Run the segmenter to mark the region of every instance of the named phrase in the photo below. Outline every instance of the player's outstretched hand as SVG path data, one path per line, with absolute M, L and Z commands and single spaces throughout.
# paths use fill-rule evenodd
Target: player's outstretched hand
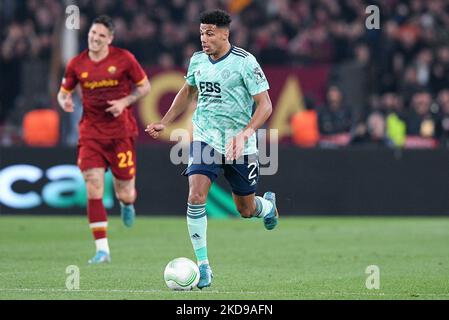
M 256 132 L 251 128 L 248 128 L 243 131 L 239 133 L 230 140 L 226 146 L 226 160 L 230 161 L 237 160 L 242 154 L 244 150 L 246 141 Z
M 64 101 L 62 107 L 62 109 L 66 112 L 74 112 L 74 105 L 71 93 L 66 93 L 65 96 Z
M 125 100 L 121 99 L 117 100 L 111 100 L 106 102 L 110 105 L 112 105 L 104 111 L 109 112 L 115 117 L 121 116 L 120 115 L 127 106 L 127 102 Z
M 234 137 L 230 140 L 226 147 L 226 160 L 231 161 L 238 159 L 241 155 L 243 151 L 245 142 L 245 138 L 242 132 Z
M 163 130 L 165 129 L 165 125 L 164 125 L 161 123 L 152 123 L 148 125 L 147 126 L 145 130 L 152 138 L 156 139 L 159 137 L 159 133 Z

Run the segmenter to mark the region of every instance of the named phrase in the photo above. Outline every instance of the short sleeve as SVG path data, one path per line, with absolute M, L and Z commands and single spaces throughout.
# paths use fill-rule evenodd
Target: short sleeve
M 78 77 L 77 79 L 75 68 L 74 70 L 74 65 L 73 58 L 67 65 L 65 72 L 64 77 L 62 81 L 60 89 L 64 92 L 69 93 L 73 91 L 73 90 L 76 86 L 78 82 Z
M 260 66 L 257 61 L 253 56 L 250 56 L 245 59 L 243 70 L 243 80 L 246 87 L 251 95 L 253 96 L 269 89 L 269 85 L 267 80 Z
M 129 66 L 128 73 L 130 78 L 134 83 L 136 85 L 141 85 L 147 78 L 145 71 L 143 69 L 133 54 L 128 51 L 127 50 L 127 54 L 129 62 Z
M 188 69 L 186 77 L 185 75 L 184 77 L 189 86 L 196 86 L 195 75 L 196 63 L 194 58 L 193 55 L 190 61 Z

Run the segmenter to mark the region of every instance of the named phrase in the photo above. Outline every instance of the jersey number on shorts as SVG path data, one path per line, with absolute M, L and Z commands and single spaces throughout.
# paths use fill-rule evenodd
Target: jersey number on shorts
M 125 152 L 121 152 L 117 154 L 118 159 L 119 157 L 119 162 L 118 167 L 120 168 L 124 168 L 133 166 L 134 164 L 132 157 L 132 151 L 127 151 Z
M 251 170 L 248 176 L 248 180 L 250 180 L 255 178 L 257 177 L 258 161 L 251 163 L 248 164 L 248 169 L 252 169 Z

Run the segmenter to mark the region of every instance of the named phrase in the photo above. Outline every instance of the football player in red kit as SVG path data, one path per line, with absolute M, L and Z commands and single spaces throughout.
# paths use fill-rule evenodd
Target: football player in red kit
M 107 236 L 107 214 L 102 201 L 104 190 L 104 178 L 105 172 L 109 167 L 114 177 L 114 186 L 116 195 L 120 203 L 122 221 L 128 228 L 133 224 L 135 216 L 134 203 L 136 199 L 135 180 L 136 166 L 135 138 L 138 134 L 137 125 L 130 106 L 150 91 L 150 84 L 144 71 L 135 58 L 129 51 L 111 46 L 114 33 L 114 26 L 110 17 L 103 15 L 93 21 L 88 34 L 88 48 L 75 57 L 68 63 L 58 96 L 58 101 L 63 110 L 67 112 L 73 112 L 74 106 L 71 95 L 76 85 L 80 84 L 82 94 L 83 114 L 79 124 L 78 158 L 77 163 L 82 173 L 86 184 L 88 200 L 87 209 L 88 220 L 96 243 L 96 255 L 88 262 L 94 264 L 111 261 Z

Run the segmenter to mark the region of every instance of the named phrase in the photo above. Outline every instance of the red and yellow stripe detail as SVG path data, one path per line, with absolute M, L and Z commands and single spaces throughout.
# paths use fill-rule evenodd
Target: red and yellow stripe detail
M 145 76 L 145 77 L 134 85 L 139 86 L 140 86 L 144 84 L 144 83 L 147 79 L 147 76 Z

